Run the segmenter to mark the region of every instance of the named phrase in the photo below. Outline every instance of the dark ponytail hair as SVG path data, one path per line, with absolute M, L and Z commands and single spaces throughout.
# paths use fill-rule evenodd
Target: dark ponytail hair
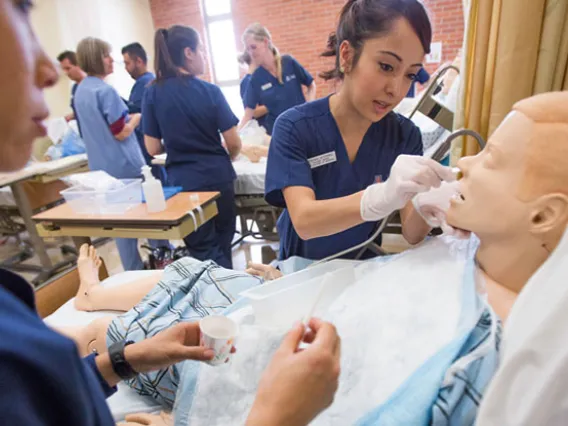
M 155 36 L 155 61 L 156 81 L 159 82 L 168 78 L 181 76 L 182 74 L 178 69 L 186 67 L 184 50 L 189 47 L 192 51 L 196 51 L 199 45 L 200 39 L 199 33 L 191 27 L 175 25 L 167 29 L 157 29 Z
M 432 38 L 432 30 L 428 14 L 420 1 L 416 0 L 348 0 L 341 12 L 337 30 L 329 36 L 326 51 L 322 53 L 322 57 L 336 57 L 335 69 L 321 73 L 320 77 L 326 80 L 341 79 L 345 76 L 340 70 L 339 49 L 343 41 L 348 41 L 355 51 L 352 67 L 356 65 L 360 57 L 363 45 L 366 40 L 388 33 L 397 19 L 405 18 L 414 30 L 420 40 L 425 53 L 430 53 L 430 46 Z

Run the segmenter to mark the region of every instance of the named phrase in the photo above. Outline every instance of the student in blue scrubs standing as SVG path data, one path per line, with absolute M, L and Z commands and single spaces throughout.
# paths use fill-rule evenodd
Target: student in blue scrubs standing
M 75 112 L 73 100 L 78 86 L 82 80 L 86 77 L 86 73 L 79 67 L 75 52 L 67 50 L 58 55 L 57 58 L 63 72 L 74 83 L 71 90 L 71 97 L 70 106 L 72 110 L 72 113 L 65 116 L 67 122 L 75 120 Z
M 89 167 L 92 171 L 101 170 L 116 178 L 123 179 L 141 178 L 141 167 L 146 164 L 134 133 L 140 122 L 140 114 L 129 114 L 127 106 L 115 89 L 103 80 L 113 72 L 113 60 L 110 54 L 111 48 L 107 42 L 93 38 L 86 38 L 78 44 L 77 55 L 80 66 L 88 75 L 79 85 L 74 98 L 75 108 L 83 139 L 86 144 Z M 123 266 L 125 270 L 142 270 L 144 265 L 140 256 L 136 239 L 115 239 Z
M 140 43 L 134 42 L 122 48 L 122 53 L 126 71 L 136 81 L 131 90 L 128 101 L 129 114 L 142 113 L 142 101 L 146 89 L 155 78 L 154 74 L 148 71 L 147 62 L 147 55 L 145 50 Z M 154 157 L 149 155 L 145 146 L 144 135 L 140 125 L 134 130 L 141 149 L 141 150 L 147 165 L 151 166 L 153 175 L 162 182 L 164 186 L 168 185 L 165 171 L 163 167 L 151 164 Z
M 244 31 L 243 42 L 252 61 L 257 67 L 250 79 L 245 98 L 245 114 L 241 124 L 241 128 L 254 117 L 254 112 L 258 105 L 264 105 L 268 110 L 264 126 L 268 134 L 272 135 L 274 124 L 277 117 L 288 109 L 306 102 L 303 86 L 307 87 L 307 101 L 315 100 L 316 92 L 316 85 L 312 76 L 290 55 L 281 56 L 277 48 L 273 45 L 270 33 L 267 29 L 259 24 L 253 24 Z
M 200 260 L 212 260 L 224 267 L 231 268 L 232 264 L 231 243 L 235 233 L 236 213 L 234 198 L 234 182 L 236 175 L 230 160 L 237 157 L 241 149 L 241 141 L 237 131 L 238 120 L 231 110 L 220 88 L 196 77 L 204 73 L 204 59 L 199 35 L 192 27 L 174 26 L 169 29 L 161 29 L 156 32 L 155 41 L 157 80 L 146 91 L 143 103 L 142 115 L 146 146 L 150 155 L 156 155 L 162 151 L 161 139 L 163 139 L 167 157 L 166 166 L 170 182 L 174 185 L 183 187 L 183 191 L 219 191 L 221 195 L 217 202 L 219 214 L 183 240 L 192 256 Z M 224 140 L 224 146 L 221 140 L 221 134 Z
M 321 77 L 342 79 L 340 91 L 328 97 L 290 109 L 279 117 L 275 126 L 269 151 L 266 180 L 266 200 L 273 205 L 286 208 L 278 222 L 281 260 L 295 255 L 311 259 L 321 259 L 362 243 L 372 236 L 377 221 L 398 209 L 401 214 L 403 235 L 409 243 L 419 243 L 431 229 L 413 207 L 411 200 L 415 194 L 440 185 L 441 180 L 455 180 L 449 169 L 422 157 L 423 149 L 420 131 L 412 122 L 391 111 L 404 97 L 420 69 L 431 42 L 431 26 L 424 7 L 418 0 L 375 0 L 365 1 L 349 0 L 343 8 L 337 30 L 330 38 L 325 56 L 336 56 L 336 68 Z
M 240 92 L 241 98 L 246 109 L 246 93 L 248 89 L 252 75 L 258 67 L 252 60 L 251 56 L 248 52 L 244 52 L 238 56 L 238 60 L 240 64 L 247 67 L 247 72 L 241 81 L 240 86 Z M 257 121 L 260 126 L 265 127 L 266 117 L 268 113 L 268 109 L 263 105 L 257 105 L 253 113 L 253 118 L 257 120 Z

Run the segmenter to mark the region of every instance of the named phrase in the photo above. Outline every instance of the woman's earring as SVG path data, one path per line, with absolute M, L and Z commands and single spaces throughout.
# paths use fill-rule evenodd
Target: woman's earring
M 339 70 L 341 74 L 344 74 L 345 72 L 345 70 L 343 66 L 340 66 Z

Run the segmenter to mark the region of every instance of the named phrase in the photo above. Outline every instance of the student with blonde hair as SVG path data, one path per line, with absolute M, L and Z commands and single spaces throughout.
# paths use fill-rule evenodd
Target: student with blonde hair
M 239 63 L 242 67 L 246 67 L 246 74 L 241 81 L 240 86 L 240 92 L 241 98 L 246 109 L 246 94 L 252 75 L 258 67 L 258 65 L 252 61 L 252 58 L 249 53 L 245 51 L 238 55 L 237 59 Z M 263 105 L 257 105 L 253 113 L 253 118 L 256 119 L 260 126 L 265 127 L 266 116 L 268 113 L 268 109 Z
M 77 57 L 80 67 L 87 73 L 87 77 L 79 84 L 74 97 L 76 116 L 86 146 L 90 170 L 101 170 L 116 178 L 123 179 L 137 178 L 141 176 L 141 168 L 146 164 L 134 132 L 140 122 L 140 114 L 129 114 L 128 107 L 115 89 L 103 80 L 113 72 L 113 61 L 110 43 L 96 38 L 89 37 L 82 40 L 77 46 Z M 125 270 L 142 270 L 144 265 L 139 253 L 137 239 L 115 239 L 122 263 Z
M 288 109 L 306 102 L 302 86 L 307 87 L 307 101 L 315 101 L 316 93 L 316 85 L 313 78 L 307 70 L 303 67 L 290 55 L 281 56 L 278 50 L 274 45 L 269 31 L 260 24 L 256 23 L 249 26 L 245 31 L 242 38 L 245 48 L 251 59 L 258 67 L 252 74 L 246 91 L 245 102 L 245 114 L 241 123 L 241 127 L 253 118 L 255 110 L 258 105 L 265 105 L 268 110 L 265 123 L 265 128 L 270 135 L 277 117 Z

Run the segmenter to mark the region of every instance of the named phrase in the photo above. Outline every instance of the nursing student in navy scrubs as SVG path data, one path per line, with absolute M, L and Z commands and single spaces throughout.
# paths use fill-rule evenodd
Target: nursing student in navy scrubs
M 336 68 L 321 77 L 342 79 L 340 91 L 326 98 L 292 108 L 281 115 L 275 123 L 268 159 L 265 194 L 268 203 L 285 209 L 278 222 L 281 259 L 297 256 L 313 259 L 321 259 L 357 245 L 372 237 L 377 221 L 400 209 L 403 235 L 409 243 L 419 243 L 431 229 L 413 207 L 411 200 L 416 193 L 439 186 L 442 180 L 453 180 L 450 170 L 429 159 L 422 158 L 423 148 L 420 131 L 411 121 L 393 112 L 393 108 L 404 98 L 422 66 L 423 58 L 429 50 L 432 33 L 429 19 L 422 4 L 416 0 L 383 0 L 365 1 L 349 0 L 343 8 L 337 30 L 330 38 L 325 56 L 336 56 Z
M 226 268 L 232 268 L 231 244 L 235 232 L 236 210 L 234 199 L 234 181 L 237 177 L 230 159 L 238 157 L 241 147 L 241 141 L 237 131 L 238 120 L 231 110 L 220 88 L 196 77 L 204 73 L 204 61 L 202 47 L 199 35 L 192 27 L 174 26 L 167 30 L 161 29 L 156 32 L 155 41 L 156 60 L 155 67 L 157 75 L 156 81 L 146 89 L 142 110 L 142 120 L 146 146 L 150 155 L 156 155 L 162 151 L 161 139 L 163 139 L 167 156 L 166 167 L 170 184 L 183 187 L 183 191 L 219 191 L 221 195 L 217 202 L 219 212 L 217 216 L 184 239 L 191 255 L 200 260 L 212 260 Z
M 241 98 L 246 109 L 246 93 L 248 89 L 252 75 L 258 67 L 258 65 L 252 61 L 251 55 L 247 52 L 243 52 L 243 53 L 239 55 L 238 60 L 241 65 L 247 67 L 247 72 L 241 81 L 240 86 L 240 92 Z M 253 118 L 257 120 L 258 124 L 263 127 L 265 127 L 266 117 L 268 113 L 268 109 L 263 105 L 257 105 L 253 113 Z
M 250 79 L 245 98 L 245 114 L 241 124 L 241 128 L 253 118 L 255 109 L 258 105 L 264 105 L 268 110 L 264 125 L 268 134 L 272 135 L 274 124 L 277 117 L 288 109 L 306 102 L 303 87 L 307 87 L 307 101 L 315 100 L 316 92 L 316 85 L 312 76 L 290 55 L 280 56 L 277 48 L 273 45 L 270 33 L 267 29 L 259 24 L 253 24 L 244 31 L 243 42 L 252 61 L 257 67 Z

